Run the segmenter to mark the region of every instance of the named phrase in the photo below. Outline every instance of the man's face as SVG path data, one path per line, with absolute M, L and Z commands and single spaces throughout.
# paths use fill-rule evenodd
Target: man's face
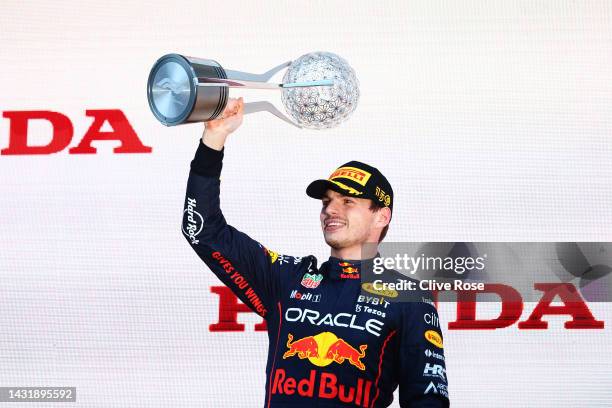
M 322 200 L 322 209 L 320 215 L 321 224 L 325 240 L 329 246 L 337 250 L 342 249 L 359 246 L 367 242 L 377 242 L 380 234 L 380 228 L 375 228 L 375 219 L 376 213 L 370 209 L 371 201 L 368 199 L 361 199 L 343 195 L 332 190 L 328 190 Z

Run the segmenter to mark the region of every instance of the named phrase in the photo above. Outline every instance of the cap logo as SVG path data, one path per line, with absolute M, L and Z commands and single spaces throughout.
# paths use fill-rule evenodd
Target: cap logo
M 349 179 L 363 186 L 365 186 L 372 174 L 362 170 L 354 167 L 341 167 L 336 170 L 330 175 L 329 180 L 332 181 L 337 178 L 344 178 Z
M 351 194 L 356 195 L 360 195 L 364 193 L 358 191 L 355 189 L 337 181 L 331 180 L 329 180 L 333 183 L 337 185 L 342 189 L 346 191 Z
M 389 206 L 391 202 L 391 198 L 389 194 L 387 194 L 381 189 L 377 186 L 375 192 L 375 194 L 379 201 L 383 202 L 385 206 Z

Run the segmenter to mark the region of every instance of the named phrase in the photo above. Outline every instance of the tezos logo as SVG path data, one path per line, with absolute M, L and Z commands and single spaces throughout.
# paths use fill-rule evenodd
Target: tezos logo
M 184 210 L 183 227 L 182 229 L 184 234 L 191 239 L 191 244 L 194 245 L 200 243 L 196 238 L 202 230 L 204 224 L 202 215 L 195 210 L 196 204 L 196 200 L 191 198 L 187 198 L 187 208 Z

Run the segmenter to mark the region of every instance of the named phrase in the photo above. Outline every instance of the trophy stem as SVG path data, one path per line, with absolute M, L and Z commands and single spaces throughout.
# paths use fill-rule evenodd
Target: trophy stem
M 281 70 L 291 65 L 292 61 L 288 61 L 273 68 L 262 74 L 254 74 L 240 71 L 230 70 L 225 70 L 227 76 L 234 79 L 251 81 L 260 82 L 267 82 L 275 74 Z
M 325 86 L 333 86 L 334 82 L 333 80 L 323 80 L 300 82 L 290 83 L 284 84 L 242 80 L 208 77 L 198 77 L 198 86 L 211 87 L 249 88 L 252 89 L 276 89 L 300 87 Z
M 198 86 L 211 87 L 222 87 L 239 88 L 262 89 L 281 89 L 281 84 L 262 82 L 242 80 L 220 78 L 208 77 L 198 77 Z
M 328 80 L 319 80 L 303 82 L 297 82 L 280 84 L 282 88 L 304 87 L 319 86 L 332 86 L 334 85 L 334 81 L 330 79 L 326 79 Z
M 289 119 L 289 118 L 277 109 L 272 103 L 265 101 L 260 101 L 254 102 L 245 103 L 243 109 L 243 113 L 247 114 L 259 112 L 266 111 L 272 114 L 286 122 L 292 125 L 301 129 L 302 127 Z

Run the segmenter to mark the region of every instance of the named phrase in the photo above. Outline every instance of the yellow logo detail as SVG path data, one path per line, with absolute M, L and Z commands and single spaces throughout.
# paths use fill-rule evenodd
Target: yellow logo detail
M 344 190 L 348 191 L 350 193 L 356 195 L 360 195 L 364 193 L 358 191 L 353 188 L 346 185 L 337 181 L 331 180 L 329 180 L 333 183 L 337 185 Z
M 269 258 L 270 258 L 270 262 L 273 264 L 278 259 L 279 255 L 277 252 L 267 249 L 269 248 L 263 247 L 264 251 Z
M 336 178 L 346 178 L 354 181 L 363 186 L 365 186 L 371 175 L 370 173 L 354 167 L 340 167 L 330 175 L 329 180 L 332 181 Z
M 357 350 L 344 340 L 337 337 L 334 333 L 328 332 L 324 332 L 314 336 L 309 336 L 294 340 L 293 334 L 288 334 L 288 339 L 286 344 L 287 350 L 283 355 L 283 359 L 296 356 L 300 359 L 308 359 L 312 364 L 320 367 L 324 367 L 334 362 L 342 365 L 345 361 L 361 370 L 365 370 L 365 365 L 361 360 L 365 355 L 367 344 L 359 345 Z
M 378 295 L 383 296 L 394 298 L 398 296 L 398 292 L 397 291 L 393 289 L 383 290 L 379 290 L 375 289 L 373 283 L 363 283 L 362 285 L 362 289 L 367 292 Z
M 433 330 L 427 330 L 424 334 L 424 335 L 426 339 L 427 340 L 434 345 L 439 348 L 443 348 L 442 338 L 441 338 L 440 334 Z
M 391 198 L 389 194 L 388 194 L 377 186 L 375 191 L 375 195 L 376 195 L 379 201 L 383 202 L 385 206 L 389 206 L 391 202 Z

